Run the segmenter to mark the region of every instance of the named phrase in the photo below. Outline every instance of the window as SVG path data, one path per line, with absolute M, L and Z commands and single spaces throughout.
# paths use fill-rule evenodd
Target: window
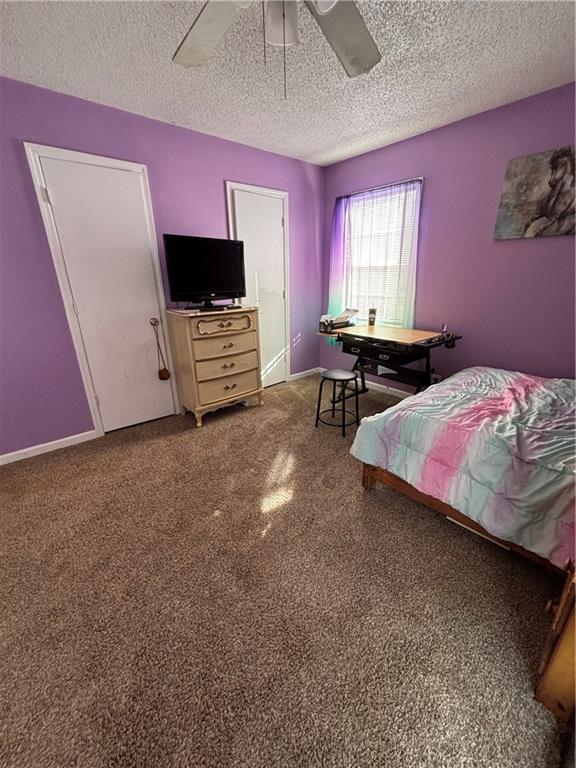
M 413 327 L 418 226 L 422 180 L 413 180 L 349 196 L 347 200 L 346 224 L 343 230 L 344 306 L 359 309 L 359 320 L 367 321 L 369 308 L 377 308 L 377 323 L 402 327 Z

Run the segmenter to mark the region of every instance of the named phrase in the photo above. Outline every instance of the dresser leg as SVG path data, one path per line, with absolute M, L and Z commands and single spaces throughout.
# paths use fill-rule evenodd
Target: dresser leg
M 198 428 L 202 426 L 202 414 L 200 413 L 195 413 L 196 425 L 197 429 Z
M 262 392 L 258 397 L 258 404 L 261 406 L 265 405 L 264 404 L 264 398 Z

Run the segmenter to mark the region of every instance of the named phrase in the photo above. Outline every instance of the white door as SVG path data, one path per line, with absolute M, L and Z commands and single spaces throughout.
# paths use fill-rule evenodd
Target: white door
M 232 206 L 231 219 L 233 237 L 244 242 L 246 285 L 245 304 L 259 307 L 262 378 L 264 387 L 286 381 L 288 372 L 287 353 L 286 282 L 286 263 L 284 223 L 286 219 L 285 206 L 287 202 L 286 193 L 276 193 L 272 190 L 253 188 L 248 189 L 229 183 L 229 202 Z
M 175 410 L 171 381 L 159 381 L 157 354 L 151 318 L 163 319 L 152 260 L 154 256 L 147 217 L 148 189 L 142 172 L 126 170 L 106 164 L 106 158 L 99 158 L 101 165 L 74 159 L 63 159 L 39 155 L 39 161 L 74 307 L 97 405 L 104 432 L 172 414 Z M 160 328 L 161 344 L 166 355 L 163 335 Z

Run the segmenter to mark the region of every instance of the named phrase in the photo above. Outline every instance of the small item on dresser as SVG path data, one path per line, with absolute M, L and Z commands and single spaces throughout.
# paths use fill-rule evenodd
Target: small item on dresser
M 377 310 L 376 308 L 370 308 L 369 310 L 368 321 L 368 325 L 371 326 L 375 326 L 376 322 L 376 318 Z

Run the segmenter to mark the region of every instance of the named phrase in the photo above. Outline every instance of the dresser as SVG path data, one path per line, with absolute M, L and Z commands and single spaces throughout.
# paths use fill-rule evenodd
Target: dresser
M 205 312 L 190 310 L 167 310 L 166 315 L 180 403 L 185 409 L 194 413 L 198 427 L 202 425 L 202 418 L 205 413 L 246 400 L 262 404 L 258 316 L 257 308 L 236 308 L 223 311 Z

